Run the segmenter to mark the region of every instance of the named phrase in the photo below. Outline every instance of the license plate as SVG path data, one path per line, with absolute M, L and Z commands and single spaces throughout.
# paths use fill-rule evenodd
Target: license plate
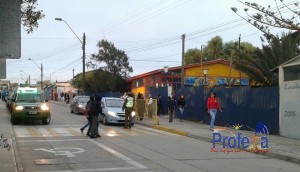
M 37 114 L 37 111 L 29 111 L 30 116 L 31 115 L 33 115 Z

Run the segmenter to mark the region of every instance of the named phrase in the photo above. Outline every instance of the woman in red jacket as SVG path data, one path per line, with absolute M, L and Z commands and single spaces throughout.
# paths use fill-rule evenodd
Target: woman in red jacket
M 214 124 L 217 111 L 217 109 L 221 110 L 219 111 L 222 112 L 221 106 L 220 106 L 216 97 L 216 94 L 215 93 L 211 93 L 211 96 L 208 98 L 207 103 L 207 111 L 210 115 L 211 117 L 210 126 L 210 130 L 212 130 L 213 132 L 214 128 Z

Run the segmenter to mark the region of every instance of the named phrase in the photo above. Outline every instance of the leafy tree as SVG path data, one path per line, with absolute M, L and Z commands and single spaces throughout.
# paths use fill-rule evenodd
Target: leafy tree
M 86 92 L 91 93 L 95 93 L 111 91 L 121 91 L 121 92 L 125 91 L 126 87 L 126 80 L 124 79 L 120 76 L 116 75 L 112 76 L 109 72 L 99 69 L 97 70 L 91 71 L 86 73 Z M 73 81 L 74 86 L 78 88 L 82 88 L 83 84 L 82 83 L 82 74 L 79 74 L 74 77 L 74 83 Z
M 251 80 L 260 85 L 267 86 L 278 85 L 278 74 L 271 70 L 283 63 L 299 54 L 299 49 L 297 46 L 297 39 L 293 37 L 291 33 L 288 34 L 282 34 L 281 38 L 278 36 L 272 37 L 270 41 L 270 45 L 263 45 L 262 50 L 258 49 L 254 52 L 253 56 L 243 56 L 243 61 L 241 64 L 242 70 L 249 76 Z
M 98 54 L 92 54 L 89 63 L 88 61 L 88 65 L 93 67 L 95 69 L 101 69 L 110 73 L 113 75 L 117 75 L 120 76 L 125 79 L 129 76 L 129 73 L 133 72 L 133 70 L 131 66 L 129 66 L 129 59 L 126 53 L 122 50 L 117 49 L 114 45 L 113 43 L 109 42 L 106 40 L 100 40 L 97 45 L 99 49 Z M 106 64 L 101 66 L 101 62 L 102 63 Z
M 280 5 L 277 0 L 274 0 L 276 8 L 271 10 L 271 6 L 265 7 L 256 3 L 244 2 L 238 1 L 248 7 L 244 9 L 245 12 L 249 18 L 250 19 L 247 19 L 237 13 L 238 9 L 234 7 L 231 8 L 236 14 L 263 32 L 265 37 L 269 40 L 273 37 L 274 37 L 274 35 L 270 33 L 270 27 L 283 28 L 290 30 L 299 31 L 300 31 L 299 18 L 300 20 L 300 13 L 298 6 L 299 6 L 299 2 L 287 4 L 283 1 L 285 0 L 280 0 Z M 249 8 L 255 11 L 253 14 L 249 14 Z
M 207 42 L 207 45 L 204 49 L 204 54 L 205 58 L 203 59 L 208 60 L 212 60 L 220 58 L 222 58 L 223 54 L 223 41 L 221 37 L 219 36 L 217 36 L 211 39 L 211 40 Z
M 28 33 L 32 33 L 35 28 L 38 28 L 38 21 L 45 17 L 42 10 L 37 10 L 36 7 L 38 5 L 37 0 L 21 0 L 21 22 L 24 27 L 24 28 L 27 32 Z
M 201 62 L 201 55 L 202 53 L 200 49 L 195 48 L 193 49 L 188 49 L 184 56 L 186 57 L 184 57 L 185 59 L 185 63 L 186 65 L 190 64 L 199 63 Z

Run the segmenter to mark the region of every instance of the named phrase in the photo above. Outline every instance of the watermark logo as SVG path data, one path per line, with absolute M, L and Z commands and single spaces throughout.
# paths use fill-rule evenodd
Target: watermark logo
M 1 134 L 0 137 L 0 148 L 4 148 L 8 150 L 9 152 L 11 149 L 11 147 L 9 143 L 8 142 L 7 138 L 5 138 L 4 134 Z
M 269 140 L 267 136 L 264 136 L 270 133 L 267 127 L 267 126 L 260 122 L 256 124 L 256 128 L 255 130 L 246 125 L 235 124 L 231 127 L 226 127 L 216 128 L 213 133 L 212 138 L 212 145 L 211 152 L 221 152 L 226 153 L 251 152 L 269 152 Z M 241 131 L 244 128 L 242 127 L 246 127 L 251 130 L 254 131 L 252 135 L 245 136 Z M 237 134 L 236 130 L 238 130 Z

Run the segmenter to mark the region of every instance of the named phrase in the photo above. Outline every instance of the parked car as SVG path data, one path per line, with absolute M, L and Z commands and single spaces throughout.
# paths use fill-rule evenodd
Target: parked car
M 23 119 L 38 120 L 42 120 L 42 123 L 45 125 L 49 124 L 51 119 L 50 109 L 48 105 L 45 102 L 41 93 L 35 88 L 32 88 L 26 87 L 24 88 L 19 88 L 14 95 L 11 100 L 12 101 L 11 106 L 11 120 L 12 124 L 18 124 L 19 121 Z
M 107 97 L 102 97 L 101 103 L 102 109 L 102 114 L 99 115 L 99 121 L 103 121 L 101 122 L 105 125 L 110 124 L 124 124 L 125 120 L 125 112 L 121 110 L 124 102 L 124 99 L 119 98 Z M 135 121 L 135 113 L 132 113 L 132 125 L 134 125 Z
M 70 112 L 72 113 L 79 114 L 83 114 L 85 111 L 85 107 L 87 103 L 90 99 L 90 97 L 88 96 L 75 96 L 71 102 L 70 105 Z

